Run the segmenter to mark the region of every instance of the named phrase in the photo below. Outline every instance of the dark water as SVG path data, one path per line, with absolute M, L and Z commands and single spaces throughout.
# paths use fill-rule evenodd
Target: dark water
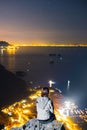
M 32 80 L 32 86 L 41 86 L 48 85 L 48 81 L 51 80 L 55 81 L 57 83 L 52 87 L 56 87 L 60 89 L 65 94 L 67 94 L 67 83 L 69 79 L 70 81 L 70 88 L 69 93 L 70 97 L 76 100 L 77 104 L 82 107 L 86 107 L 87 105 L 86 101 L 87 99 L 86 92 L 87 94 L 87 48 L 79 48 L 81 47 L 75 48 L 68 48 L 50 47 L 20 47 L 16 52 L 12 53 L 9 54 L 8 52 L 4 50 L 4 53 L 0 52 L 0 63 L 6 67 L 6 68 L 14 73 L 17 71 L 22 71 L 26 72 L 26 76 L 22 77 L 29 85 Z M 48 54 L 54 54 L 54 57 L 53 55 L 51 56 Z M 49 62 L 52 61 L 51 63 Z

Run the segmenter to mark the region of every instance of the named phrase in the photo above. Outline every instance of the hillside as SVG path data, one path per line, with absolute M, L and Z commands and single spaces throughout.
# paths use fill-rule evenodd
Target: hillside
M 9 71 L 5 69 L 5 67 L 0 64 L 0 107 L 2 107 L 10 105 L 17 101 L 21 100 L 21 99 L 26 97 L 28 94 L 27 90 L 27 86 L 24 80 L 21 79 L 15 76 L 15 74 L 14 74 Z

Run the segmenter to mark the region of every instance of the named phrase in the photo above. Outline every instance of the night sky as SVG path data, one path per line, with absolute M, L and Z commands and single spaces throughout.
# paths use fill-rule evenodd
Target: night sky
M 87 0 L 0 0 L 0 40 L 3 40 L 8 41 L 14 43 L 28 43 L 32 41 L 49 42 L 65 43 L 70 42 L 79 43 L 77 42 L 87 43 Z

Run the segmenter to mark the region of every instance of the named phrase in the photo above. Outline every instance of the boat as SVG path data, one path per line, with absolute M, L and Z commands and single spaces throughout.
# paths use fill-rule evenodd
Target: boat
M 24 77 L 26 74 L 26 72 L 24 71 L 16 71 L 16 75 L 20 77 Z

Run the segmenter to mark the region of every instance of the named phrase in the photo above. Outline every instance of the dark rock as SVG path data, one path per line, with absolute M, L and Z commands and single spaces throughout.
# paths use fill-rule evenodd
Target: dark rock
M 0 107 L 3 107 L 11 104 L 15 102 L 20 100 L 21 99 L 26 97 L 27 95 L 28 97 L 27 86 L 24 80 L 20 79 L 21 78 L 16 77 L 16 75 L 12 73 L 5 69 L 5 67 L 0 64 Z
M 23 128 L 22 126 L 18 128 L 18 127 L 10 129 L 13 130 L 65 130 L 65 129 L 62 123 L 57 121 L 58 120 L 51 121 L 53 122 L 45 123 L 46 124 L 41 123 L 35 118 L 30 120 L 24 125 L 23 124 Z

